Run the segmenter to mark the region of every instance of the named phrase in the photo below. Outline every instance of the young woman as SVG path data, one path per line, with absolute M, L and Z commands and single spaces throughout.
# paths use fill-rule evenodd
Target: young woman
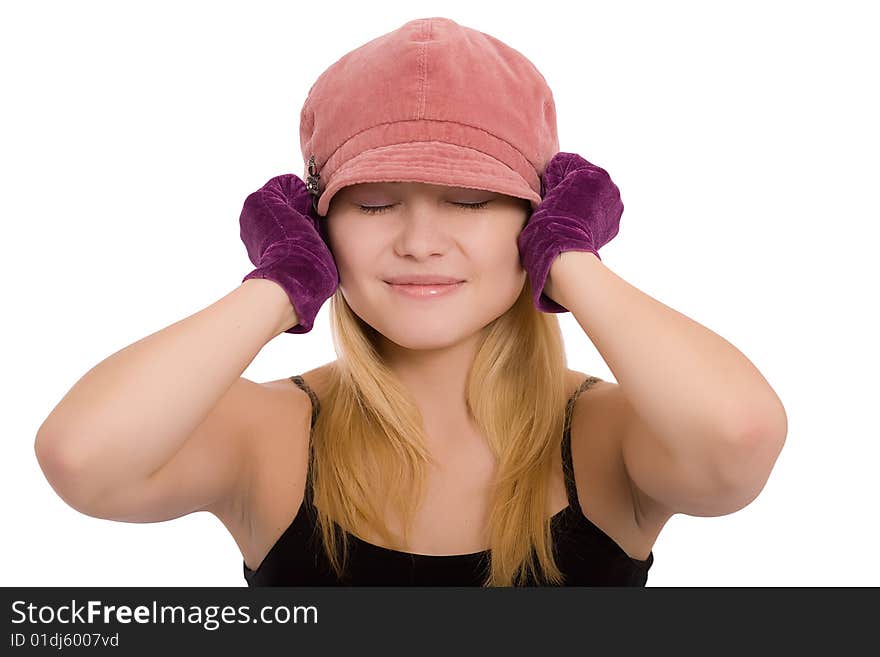
M 36 439 L 36 453 L 49 481 L 67 502 L 89 516 L 132 522 L 155 522 L 207 510 L 223 521 L 241 549 L 249 585 L 645 585 L 654 543 L 671 514 L 722 515 L 744 507 L 761 491 L 784 441 L 787 421 L 779 399 L 749 360 L 725 340 L 617 277 L 598 257 L 598 249 L 616 235 L 623 208 L 618 189 L 605 171 L 574 154 L 558 152 L 553 98 L 541 74 L 521 54 L 489 36 L 443 18 L 418 19 L 357 49 L 332 65 L 311 88 L 301 114 L 301 139 L 308 176 L 276 176 L 246 199 L 240 220 L 242 240 L 255 267 L 236 289 L 206 308 L 125 348 L 88 371 L 45 420 Z M 240 376 L 264 345 L 281 333 L 305 333 L 328 298 L 337 361 L 278 381 L 256 383 Z M 556 313 L 570 311 L 605 360 L 618 384 L 568 369 Z

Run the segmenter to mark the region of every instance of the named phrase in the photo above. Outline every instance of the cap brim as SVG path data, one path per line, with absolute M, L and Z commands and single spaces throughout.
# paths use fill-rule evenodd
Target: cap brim
M 541 202 L 540 196 L 519 173 L 495 158 L 473 149 L 445 142 L 430 141 L 426 142 L 407 142 L 367 150 L 346 162 L 335 172 L 318 200 L 317 211 L 320 216 L 326 216 L 331 200 L 337 191 L 349 185 L 372 182 L 419 182 L 468 188 L 481 189 L 529 200 L 534 211 Z

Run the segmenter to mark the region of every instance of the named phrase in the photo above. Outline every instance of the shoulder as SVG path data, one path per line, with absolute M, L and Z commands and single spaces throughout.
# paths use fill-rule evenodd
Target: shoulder
M 587 396 L 587 392 L 605 388 L 614 384 L 608 382 L 595 375 L 588 374 L 575 370 L 567 369 L 566 374 L 566 384 L 569 391 L 569 396 L 573 395 L 578 389 L 582 385 L 586 383 L 585 387 L 580 394 L 576 403 L 581 403 L 581 398 Z
M 254 490 L 263 486 L 259 483 L 275 479 L 273 472 L 291 467 L 297 470 L 307 451 L 313 405 L 310 395 L 292 380 L 293 374 L 287 377 L 253 384 L 257 391 L 253 393 L 249 411 L 253 414 L 252 429 L 247 437 L 253 466 L 246 489 L 248 497 L 262 497 Z M 320 401 L 325 384 L 328 365 L 298 373 Z
M 304 443 L 308 440 L 313 406 L 312 394 L 320 404 L 323 397 L 334 361 L 319 367 L 298 373 L 307 388 L 311 391 L 312 395 L 292 380 L 295 374 L 279 379 L 259 383 L 264 398 L 265 420 L 261 429 L 262 442 L 271 450 L 272 444 L 280 441 L 284 444 L 291 443 L 291 427 L 297 427 L 295 443 Z
M 312 405 L 309 395 L 291 380 L 291 376 L 252 384 L 252 393 L 248 405 L 248 413 L 252 414 L 252 427 L 246 436 L 248 456 L 251 466 L 235 497 L 218 510 L 217 514 L 235 538 L 246 557 L 255 554 L 265 554 L 265 548 L 277 539 L 277 528 L 288 523 L 297 510 L 292 505 L 299 503 L 304 488 Z M 299 373 L 320 399 L 326 368 L 317 369 Z
M 572 459 L 580 487 L 586 488 L 584 496 L 591 498 L 580 504 L 586 511 L 591 505 L 597 518 L 604 518 L 609 527 L 618 523 L 633 535 L 638 534 L 648 551 L 668 517 L 659 513 L 654 516 L 652 510 L 646 505 L 632 481 L 623 458 L 622 442 L 623 428 L 628 407 L 619 384 L 601 379 L 589 385 L 579 395 L 572 409 L 571 430 Z M 569 370 L 575 389 L 592 375 Z
M 283 378 L 264 382 L 260 384 L 268 389 L 286 391 L 301 390 L 292 380 L 293 376 L 298 375 L 302 377 L 305 382 L 317 392 L 327 384 L 328 378 L 336 364 L 335 360 L 317 367 L 309 370 L 293 373 Z
M 572 406 L 570 432 L 574 464 L 575 470 L 600 469 L 606 473 L 611 473 L 619 481 L 626 471 L 618 467 L 619 455 L 617 451 L 616 434 L 619 418 L 618 408 L 615 400 L 617 384 L 582 372 L 568 370 L 570 397 L 583 385 Z
M 264 382 L 260 384 L 263 388 L 267 396 L 275 397 L 287 403 L 295 403 L 301 410 L 303 406 L 310 407 L 311 399 L 307 392 L 292 380 L 295 375 L 291 375 L 283 378 Z M 326 387 L 331 370 L 337 361 L 333 361 L 313 369 L 297 373 L 320 401 L 323 397 L 323 392 Z

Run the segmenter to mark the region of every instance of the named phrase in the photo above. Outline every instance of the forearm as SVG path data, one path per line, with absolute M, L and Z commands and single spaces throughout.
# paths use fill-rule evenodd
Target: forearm
M 545 292 L 571 311 L 578 323 L 603 357 L 628 400 L 641 418 L 677 453 L 689 453 L 693 449 L 712 449 L 714 438 L 763 437 L 784 439 L 786 420 L 781 401 L 755 366 L 729 342 L 705 327 L 642 292 L 615 274 L 592 253 L 570 251 L 564 253 L 554 262 Z
M 266 343 L 298 320 L 283 290 L 271 280 L 247 280 L 236 289 L 206 308 L 134 343 L 113 354 L 88 371 L 61 400 L 39 428 L 35 449 L 61 467 L 83 468 L 97 478 L 114 476 L 114 472 L 122 472 L 128 478 L 148 475 L 171 458 L 220 398 L 241 375 Z

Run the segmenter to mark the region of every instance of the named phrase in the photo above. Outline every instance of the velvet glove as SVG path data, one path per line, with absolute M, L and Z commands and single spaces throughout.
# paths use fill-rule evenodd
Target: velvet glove
M 553 262 L 564 251 L 589 251 L 599 257 L 598 250 L 617 235 L 623 207 L 618 188 L 605 170 L 592 164 L 575 153 L 558 152 L 549 162 L 541 179 L 541 201 L 518 236 L 517 243 L 521 262 L 528 275 L 535 307 L 542 312 L 554 313 L 567 312 L 566 308 L 544 294 L 543 290 Z
M 246 247 L 249 259 L 257 267 L 244 277 L 241 282 L 254 278 L 270 279 L 280 285 L 287 294 L 300 322 L 283 332 L 296 334 L 307 333 L 313 328 L 314 319 L 323 303 L 335 292 L 339 283 L 338 271 L 319 218 L 314 209 L 311 196 L 302 180 L 294 174 L 283 174 L 270 179 L 264 186 L 247 197 L 240 216 L 240 236 Z

